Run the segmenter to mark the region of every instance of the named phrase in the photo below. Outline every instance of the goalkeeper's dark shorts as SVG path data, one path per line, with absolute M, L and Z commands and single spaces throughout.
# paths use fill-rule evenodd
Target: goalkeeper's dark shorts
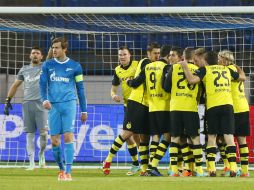
M 123 129 L 131 131 L 136 134 L 145 134 L 149 135 L 150 133 L 149 128 L 149 124 L 148 107 L 141 104 L 137 102 L 130 100 L 128 100 L 127 109 L 127 118 L 125 122 L 124 121 L 124 125 Z

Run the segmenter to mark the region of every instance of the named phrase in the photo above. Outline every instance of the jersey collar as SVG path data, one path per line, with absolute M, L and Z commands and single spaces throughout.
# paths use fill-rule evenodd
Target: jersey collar
M 58 60 L 55 58 L 54 59 L 57 63 L 62 64 L 63 64 L 69 61 L 69 60 L 68 56 L 66 60 L 62 62 Z

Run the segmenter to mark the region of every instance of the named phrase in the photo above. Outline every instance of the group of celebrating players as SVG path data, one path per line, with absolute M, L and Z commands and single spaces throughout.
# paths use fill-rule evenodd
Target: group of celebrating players
M 123 132 L 115 139 L 103 164 L 103 173 L 109 176 L 112 160 L 126 140 L 132 160 L 132 166 L 126 175 L 133 175 L 141 169 L 140 176 L 162 176 L 157 167 L 160 161 L 169 147 L 170 158 L 169 163 L 168 175 L 173 177 L 184 176 L 194 176 L 201 177 L 205 176 L 216 177 L 215 157 L 216 158 L 217 146 L 224 162 L 224 169 L 222 175 L 233 177 L 237 176 L 248 177 L 248 149 L 246 138 L 250 134 L 249 123 L 249 106 L 244 91 L 245 74 L 235 63 L 234 54 L 228 50 L 223 50 L 219 52 L 207 51 L 202 48 L 188 48 L 182 49 L 165 45 L 161 46 L 156 43 L 150 43 L 147 47 L 147 57 L 138 62 L 131 60 L 131 52 L 127 46 L 120 47 L 118 53 L 120 65 L 116 66 L 112 82 L 111 97 L 116 102 L 120 102 L 121 98 L 117 93 L 118 88 L 121 84 L 124 106 Z M 203 150 L 200 141 L 200 121 L 198 111 L 199 104 L 205 104 L 205 133 L 207 138 L 205 151 L 206 155 L 206 171 L 203 171 Z M 241 169 L 238 171 L 236 160 L 236 147 L 233 136 L 237 137 L 240 155 Z M 140 166 L 138 159 L 138 152 L 140 157 Z
M 248 177 L 248 149 L 246 138 L 250 134 L 249 123 L 249 106 L 244 93 L 244 81 L 246 77 L 243 71 L 236 65 L 233 53 L 227 50 L 223 50 L 218 53 L 200 48 L 196 49 L 190 48 L 181 49 L 165 45 L 161 47 L 156 43 L 150 43 L 147 48 L 147 57 L 138 62 L 131 60 L 131 53 L 127 46 L 120 47 L 118 51 L 120 65 L 116 66 L 112 82 L 111 95 L 114 102 L 121 102 L 121 98 L 117 93 L 118 88 L 121 84 L 124 106 L 123 132 L 116 137 L 103 164 L 103 173 L 106 175 L 110 174 L 110 167 L 114 157 L 126 140 L 132 160 L 132 166 L 126 175 L 133 175 L 141 170 L 140 176 L 162 176 L 157 167 L 169 146 L 170 160 L 168 175 L 173 177 L 184 176 L 216 176 L 215 160 L 217 148 L 219 149 L 224 162 L 224 170 L 223 175 L 233 177 L 237 176 Z M 74 155 L 73 134 L 76 112 L 76 101 L 78 96 L 81 109 L 81 121 L 87 121 L 87 109 L 83 81 L 83 77 L 81 65 L 66 56 L 68 44 L 67 40 L 63 38 L 57 38 L 52 41 L 50 53 L 52 54 L 47 61 L 42 64 L 42 51 L 37 47 L 32 48 L 30 55 L 31 63 L 23 67 L 18 74 L 17 78 L 10 88 L 5 102 L 4 113 L 9 116 L 9 109 L 12 109 L 11 100 L 21 83 L 24 82 L 24 95 L 23 110 L 25 131 L 27 135 L 27 148 L 30 164 L 28 170 L 34 170 L 35 166 L 34 159 L 34 140 L 36 128 L 40 130 L 40 139 L 39 167 L 45 167 L 44 151 L 46 146 L 47 132 L 47 114 L 54 158 L 59 168 L 58 181 L 72 181 L 71 171 Z M 205 131 L 207 138 L 205 153 L 206 159 L 207 172 L 203 172 L 203 150 L 200 141 L 200 122 L 198 111 L 198 104 L 205 104 Z M 236 135 L 239 146 L 241 170 L 238 170 L 236 160 L 236 147 L 234 139 Z M 65 166 L 60 140 L 61 134 L 64 135 Z M 140 158 L 139 165 L 138 153 Z

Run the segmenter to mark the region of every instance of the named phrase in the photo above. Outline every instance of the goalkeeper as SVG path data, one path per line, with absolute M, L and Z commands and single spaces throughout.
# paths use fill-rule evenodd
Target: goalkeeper
M 40 100 L 41 98 L 39 90 L 39 82 L 42 65 L 41 61 L 43 57 L 42 52 L 39 47 L 33 47 L 30 53 L 30 60 L 31 60 L 29 65 L 24 65 L 19 71 L 16 79 L 9 90 L 6 100 L 4 110 L 4 115 L 9 115 L 9 110 L 12 110 L 11 99 L 15 95 L 18 88 L 23 82 L 24 86 L 24 97 L 22 109 L 23 116 L 24 122 L 24 130 L 26 133 L 26 147 L 29 159 L 30 164 L 27 170 L 34 170 L 35 166 L 34 158 L 35 156 L 35 133 L 37 128 L 39 130 L 40 138 L 39 164 L 40 167 L 45 167 L 45 162 L 44 151 L 46 147 L 47 141 L 47 135 L 48 133 L 46 125 L 47 125 L 47 111 L 43 108 L 42 103 Z

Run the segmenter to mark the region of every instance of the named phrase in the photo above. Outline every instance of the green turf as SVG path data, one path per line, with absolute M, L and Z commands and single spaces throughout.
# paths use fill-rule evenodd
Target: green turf
M 3 190 L 161 190 L 165 189 L 170 190 L 216 190 L 220 189 L 225 190 L 234 190 L 232 189 L 243 190 L 254 189 L 254 177 L 244 178 L 216 177 L 215 178 L 205 177 L 201 178 L 195 177 L 175 177 L 175 178 L 166 176 L 166 170 L 163 170 L 164 177 L 151 177 L 129 176 L 125 176 L 126 170 L 112 170 L 110 176 L 104 176 L 101 170 L 97 169 L 74 169 L 72 175 L 74 180 L 70 182 L 57 182 L 57 169 L 37 169 L 33 171 L 26 171 L 23 169 L 0 169 L 0 189 Z M 254 176 L 254 172 L 251 172 L 251 176 Z

